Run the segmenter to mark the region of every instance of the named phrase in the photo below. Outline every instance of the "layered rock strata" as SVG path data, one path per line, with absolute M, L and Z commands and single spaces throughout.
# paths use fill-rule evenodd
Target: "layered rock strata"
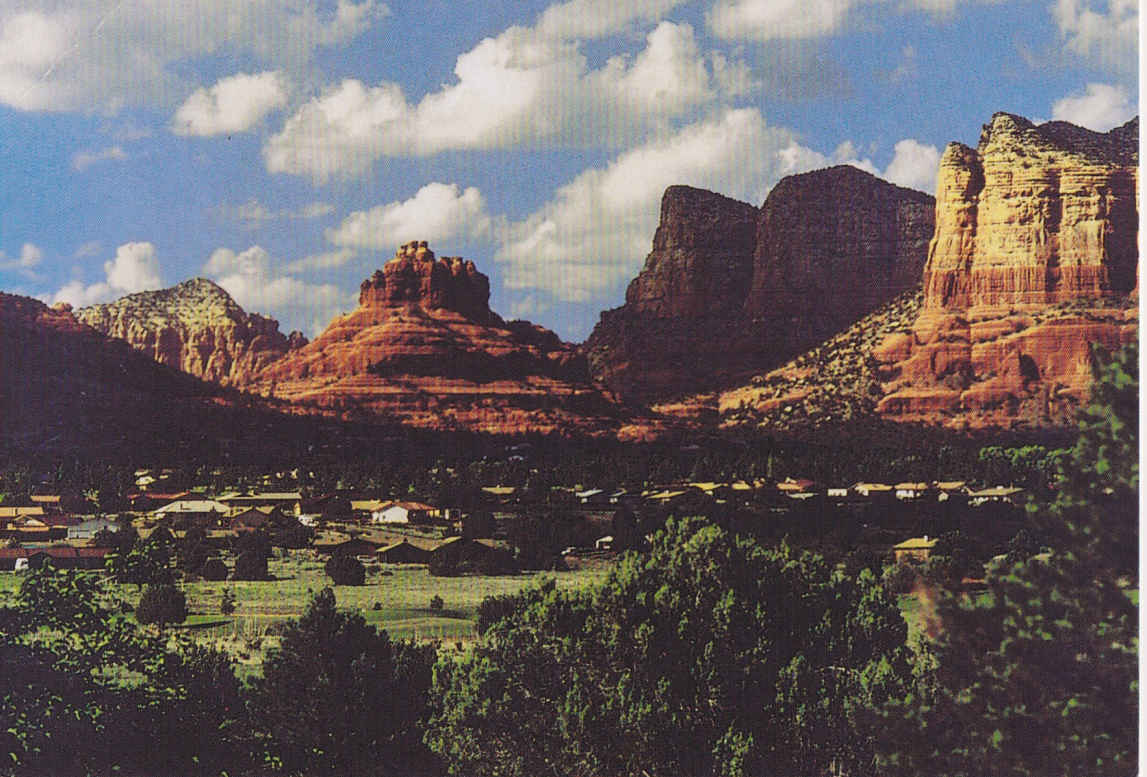
M 252 389 L 297 404 L 332 409 L 351 417 L 362 415 L 430 429 L 461 429 L 499 433 L 646 434 L 632 425 L 630 415 L 590 383 L 584 357 L 550 331 L 524 321 L 505 322 L 488 307 L 489 280 L 470 262 L 453 257 L 438 259 L 423 240 L 400 247 L 395 256 L 361 285 L 358 309 L 336 318 L 321 335 L 263 370 L 251 384 Z
M 207 279 L 196 278 L 167 289 L 133 294 L 111 303 L 80 308 L 74 312 L 78 319 L 109 336 L 121 339 L 156 361 L 210 381 L 225 385 L 244 386 L 257 373 L 292 349 L 303 346 L 307 341 L 299 331 L 285 336 L 274 319 L 244 311 L 224 289 Z
M 893 185 L 858 169 L 840 166 L 783 179 L 770 193 L 760 209 L 721 196 L 688 187 L 669 187 L 663 198 L 660 223 L 643 270 L 627 290 L 625 307 L 606 312 L 585 345 L 594 376 L 624 395 L 648 399 L 733 384 L 779 364 L 829 336 L 919 283 L 935 215 L 931 196 Z
M 966 427 L 995 426 L 1043 426 L 1067 423 L 1088 396 L 1091 379 L 1090 350 L 1093 343 L 1112 349 L 1137 338 L 1137 241 L 1138 119 L 1102 135 L 1060 121 L 1037 126 L 1022 118 L 1000 112 L 985 126 L 976 150 L 954 142 L 945 150 L 939 171 L 936 228 L 924 274 L 924 308 L 910 329 L 891 336 L 874 351 L 885 386 L 877 411 L 891 418 Z

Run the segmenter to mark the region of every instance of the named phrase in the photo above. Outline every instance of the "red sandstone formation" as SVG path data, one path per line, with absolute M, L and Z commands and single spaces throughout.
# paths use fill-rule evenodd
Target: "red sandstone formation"
M 935 233 L 924 273 L 925 307 L 911 329 L 894 335 L 874 351 L 885 385 L 877 411 L 892 418 L 966 427 L 1063 424 L 1070 420 L 1089 392 L 1091 343 L 1113 348 L 1136 338 L 1138 119 L 1103 135 L 1057 121 L 1036 127 L 1023 118 L 1000 113 L 985 127 L 977 149 L 950 143 L 941 160 Z
M 317 339 L 262 370 L 250 388 L 294 403 L 336 410 L 350 417 L 361 416 L 434 429 L 464 429 L 509 434 L 527 432 L 609 434 L 643 434 L 643 428 L 627 427 L 632 419 L 590 383 L 583 357 L 551 332 L 527 322 L 505 322 L 488 307 L 489 281 L 472 263 L 455 258 L 436 259 L 424 241 L 400 246 L 394 258 L 362 284 L 358 309 L 335 319 Z
M 307 342 L 299 331 L 286 336 L 279 331 L 278 322 L 255 313 L 247 313 L 221 288 L 210 280 L 195 278 L 168 289 L 131 294 L 113 303 L 82 308 L 74 312 L 79 320 L 110 336 L 124 340 L 156 361 L 223 385 L 243 386 L 258 372 L 291 350 Z
M 667 188 L 662 202 L 661 221 L 643 271 L 628 287 L 625 306 L 605 313 L 584 346 L 594 375 L 619 393 L 645 399 L 677 395 L 731 384 L 779 364 L 837 332 L 919 282 L 933 223 L 932 197 L 892 185 L 858 169 L 842 166 L 785 178 L 770 193 L 761 209 L 701 190 L 678 186 Z

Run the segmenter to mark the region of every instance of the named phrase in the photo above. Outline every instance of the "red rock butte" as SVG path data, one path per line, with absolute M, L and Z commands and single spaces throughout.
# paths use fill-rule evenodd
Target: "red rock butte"
M 999 112 L 984 129 L 976 149 L 952 142 L 941 159 L 936 204 L 936 226 L 924 272 L 924 308 L 911 330 L 892 335 L 874 351 L 885 386 L 877 411 L 889 417 L 958 427 L 1055 425 L 1067 423 L 1089 395 L 1091 345 L 1116 348 L 1137 338 L 1138 118 L 1105 134 L 1057 121 L 1037 126 L 1020 117 Z
M 336 318 L 314 341 L 287 354 L 255 376 L 249 388 L 300 405 L 336 410 L 353 418 L 360 413 L 427 429 L 460 429 L 497 433 L 628 434 L 629 413 L 591 383 L 584 357 L 550 331 L 526 321 L 505 321 L 489 308 L 489 280 L 472 262 L 456 257 L 436 258 L 424 240 L 399 246 L 394 257 L 361 284 L 358 309 Z

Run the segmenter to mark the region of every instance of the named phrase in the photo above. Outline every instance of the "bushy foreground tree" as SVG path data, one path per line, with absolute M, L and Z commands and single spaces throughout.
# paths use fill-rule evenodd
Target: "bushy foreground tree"
M 123 603 L 106 593 L 97 575 L 46 568 L 27 574 L 14 607 L 0 609 L 0 739 L 5 773 L 28 775 L 139 774 L 217 774 L 226 769 L 234 772 L 243 768 L 242 749 L 235 748 L 235 724 L 243 708 L 230 660 L 223 654 L 182 640 L 174 644 L 140 629 L 124 611 Z
M 989 594 L 982 600 L 948 596 L 939 607 L 941 634 L 935 646 L 936 670 L 921 691 L 890 706 L 881 772 L 890 775 L 1129 775 L 1137 773 L 1137 629 L 1135 608 L 1122 587 L 1137 570 L 1138 524 L 1138 348 L 1129 347 L 1113 357 L 1097 353 L 1093 403 L 1083 412 L 1078 442 L 1061 463 L 1055 501 L 1032 508 L 1032 517 L 1053 548 L 1048 559 L 1018 553 L 989 576 Z
M 418 775 L 433 769 L 434 761 L 420 741 L 436 647 L 393 640 L 366 623 L 360 614 L 337 610 L 334 592 L 327 587 L 315 596 L 300 619 L 286 624 L 279 647 L 271 649 L 264 662 L 264 675 L 254 683 L 251 710 L 270 761 L 289 773 L 345 775 Z
M 598 591 L 558 591 L 552 582 L 506 599 L 484 612 L 482 641 L 468 657 L 440 660 L 435 673 L 435 710 L 425 740 L 458 775 L 797 775 L 829 773 L 871 774 L 876 735 L 860 710 L 904 693 L 911 672 L 905 624 L 896 606 L 868 571 L 849 579 L 812 555 L 765 547 L 699 520 L 671 521 L 646 555 L 628 555 Z

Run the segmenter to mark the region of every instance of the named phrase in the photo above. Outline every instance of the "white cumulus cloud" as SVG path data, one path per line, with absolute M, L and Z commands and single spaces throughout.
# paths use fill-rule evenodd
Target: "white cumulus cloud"
M 288 69 L 304 67 L 317 48 L 340 43 L 357 36 L 388 10 L 376 0 L 339 0 L 333 9 L 320 10 L 318 4 L 289 0 L 197 0 L 193 2 L 157 2 L 153 0 L 54 0 L 48 3 L 0 3 L 0 103 L 21 110 L 69 110 L 114 112 L 127 105 L 172 103 L 187 91 L 177 65 L 205 56 L 228 55 L 252 59 Z
M 55 293 L 51 302 L 65 302 L 77 307 L 110 301 L 112 298 L 136 292 L 161 288 L 160 267 L 155 246 L 149 242 L 133 242 L 120 245 L 113 259 L 104 263 L 105 280 L 86 285 L 81 280 L 72 280 Z
M 578 42 L 547 35 L 533 29 L 514 27 L 482 42 L 455 60 L 456 81 L 412 103 L 396 83 L 385 82 L 373 87 L 349 78 L 304 104 L 263 147 L 268 170 L 308 176 L 318 183 L 362 174 L 378 159 L 387 156 L 416 156 L 463 149 L 582 147 L 604 143 L 618 148 L 671 132 L 673 122 L 727 97 L 743 93 L 754 84 L 743 61 L 703 54 L 691 26 L 665 21 L 650 31 L 637 54 L 618 54 L 596 69 L 590 69 Z
M 934 195 L 936 191 L 936 181 L 941 151 L 934 146 L 922 143 L 914 139 L 903 139 L 895 144 L 893 159 L 885 170 L 882 177 L 896 184 L 926 192 Z
M 490 236 L 492 221 L 481 193 L 476 187 L 469 187 L 464 190 L 458 185 L 433 182 L 423 186 L 412 198 L 377 206 L 366 211 L 355 212 L 346 217 L 338 226 L 327 230 L 326 237 L 333 244 L 346 247 L 381 249 L 393 248 L 411 240 L 420 239 L 443 241 L 456 236 L 483 238 Z
M 178 109 L 172 121 L 172 129 L 176 134 L 202 137 L 243 132 L 254 126 L 267 114 L 286 105 L 289 87 L 286 77 L 276 70 L 254 74 L 241 73 L 219 80 L 213 87 L 197 89 Z
M 1057 0 L 1051 12 L 1069 51 L 1088 59 L 1092 59 L 1117 71 L 1135 71 L 1138 59 L 1138 0 Z
M 1052 107 L 1052 116 L 1054 120 L 1066 121 L 1099 132 L 1105 132 L 1126 122 L 1137 114 L 1138 109 L 1127 89 L 1121 86 L 1098 83 L 1088 83 L 1084 93 L 1071 95 L 1055 101 Z
M 204 265 L 203 272 L 218 283 L 246 310 L 270 315 L 279 320 L 283 330 L 299 329 L 312 336 L 322 331 L 332 318 L 354 306 L 354 295 L 341 291 L 336 285 L 310 283 L 285 274 L 264 248 L 254 245 L 239 253 L 225 247 L 215 250 Z

